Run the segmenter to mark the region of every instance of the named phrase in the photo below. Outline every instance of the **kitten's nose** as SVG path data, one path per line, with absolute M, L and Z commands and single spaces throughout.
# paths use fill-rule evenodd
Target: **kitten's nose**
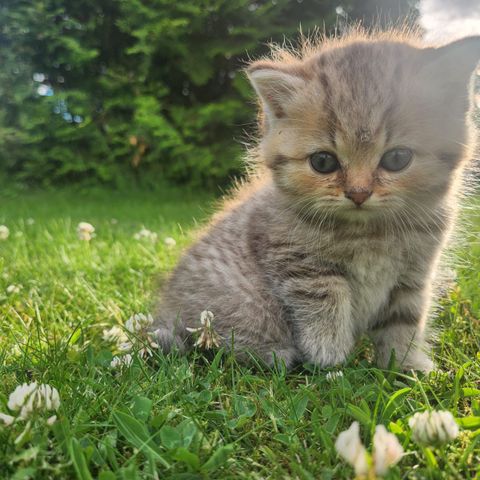
M 372 194 L 372 191 L 368 190 L 351 190 L 353 191 L 349 191 L 345 192 L 345 196 L 351 200 L 358 206 L 362 205 Z

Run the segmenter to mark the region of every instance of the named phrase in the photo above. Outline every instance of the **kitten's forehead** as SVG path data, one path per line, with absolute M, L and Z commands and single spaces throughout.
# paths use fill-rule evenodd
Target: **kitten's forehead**
M 320 109 L 328 116 L 332 139 L 340 135 L 347 141 L 357 143 L 359 146 L 375 142 L 376 137 L 386 129 L 388 118 L 394 108 L 406 77 L 410 72 L 415 49 L 406 45 L 391 43 L 370 43 L 360 42 L 322 52 L 315 60 L 315 77 L 319 87 L 323 92 L 323 104 Z

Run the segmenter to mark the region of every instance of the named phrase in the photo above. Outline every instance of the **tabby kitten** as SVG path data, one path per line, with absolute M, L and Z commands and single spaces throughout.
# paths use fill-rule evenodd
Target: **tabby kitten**
M 270 59 L 253 62 L 246 72 L 261 102 L 263 113 L 263 135 L 253 155 L 259 165 L 256 175 L 236 193 L 235 200 L 226 206 L 203 235 L 183 257 L 167 284 L 155 326 L 160 345 L 166 352 L 174 345 L 184 352 L 194 343 L 185 327 L 196 327 L 202 310 L 210 310 L 215 315 L 214 326 L 227 347 L 233 341 L 236 352 L 252 351 L 271 364 L 275 357 L 290 366 L 296 362 L 311 362 L 323 367 L 344 361 L 359 337 L 367 332 L 376 346 L 378 365 L 387 366 L 393 350 L 402 368 L 429 371 L 433 365 L 426 351 L 426 324 L 439 257 L 453 225 L 461 176 L 473 149 L 473 133 L 468 114 L 471 107 L 471 76 L 480 57 L 480 37 L 466 38 L 439 48 L 422 48 L 413 40 L 390 33 L 369 36 L 356 33 L 348 38 L 328 40 L 300 55 L 275 50 Z

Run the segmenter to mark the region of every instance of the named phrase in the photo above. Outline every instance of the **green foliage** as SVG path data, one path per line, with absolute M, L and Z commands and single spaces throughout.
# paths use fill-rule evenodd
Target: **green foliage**
M 299 27 L 306 33 L 317 24 L 331 30 L 337 21 L 336 0 L 184 0 L 177 2 L 161 0 L 5 0 L 0 4 L 0 99 L 0 164 L 3 172 L 21 182 L 48 185 L 88 179 L 119 184 L 139 175 L 204 185 L 221 183 L 240 169 L 241 140 L 252 128 L 254 109 L 250 90 L 241 70 L 249 56 L 255 57 L 265 52 L 267 42 L 295 38 Z M 393 17 L 404 15 L 409 9 L 409 0 L 370 0 L 361 4 L 350 0 L 341 3 L 352 18 L 366 17 L 367 22 L 382 12 Z

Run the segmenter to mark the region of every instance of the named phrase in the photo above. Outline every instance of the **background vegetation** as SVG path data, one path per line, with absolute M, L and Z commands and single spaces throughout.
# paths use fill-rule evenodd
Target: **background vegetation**
M 268 42 L 295 38 L 300 27 L 307 34 L 316 24 L 331 33 L 347 19 L 363 19 L 365 24 L 395 21 L 413 11 L 409 0 L 226 0 L 43 0 L 2 0 L 0 8 L 0 170 L 7 180 L 26 185 L 56 185 L 74 182 L 109 183 L 117 186 L 130 185 L 135 178 L 153 183 L 161 179 L 171 182 L 207 186 L 224 184 L 231 175 L 239 172 L 242 143 L 253 130 L 255 107 L 250 88 L 241 72 L 247 59 L 264 53 Z

